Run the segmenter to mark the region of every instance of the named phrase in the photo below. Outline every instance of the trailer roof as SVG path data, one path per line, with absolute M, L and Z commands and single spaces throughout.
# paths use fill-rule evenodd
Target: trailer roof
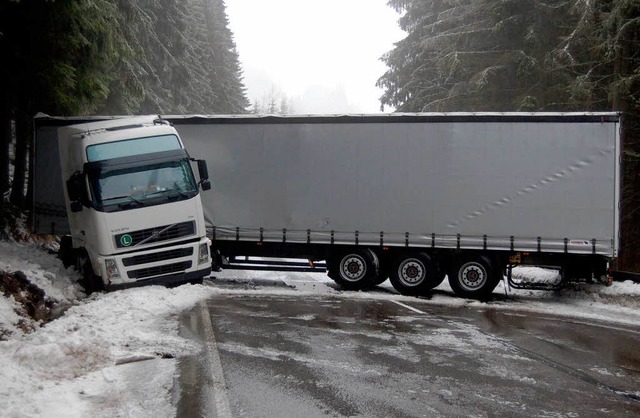
M 282 123 L 392 123 L 427 122 L 433 123 L 444 122 L 580 122 L 619 122 L 621 115 L 616 112 L 512 112 L 484 112 L 480 113 L 462 112 L 448 112 L 446 113 L 398 113 L 376 114 L 341 114 L 321 115 L 317 114 L 301 115 L 260 115 L 252 114 L 230 115 L 163 115 L 162 117 L 176 124 L 213 123 L 240 123 L 244 124 L 253 123 L 260 124 L 273 123 L 277 124 Z
M 621 117 L 620 112 L 445 112 L 441 113 L 391 113 L 369 114 L 324 114 L 284 115 L 260 114 L 172 115 L 158 115 L 159 118 L 168 120 L 176 124 L 269 124 L 324 123 L 399 123 L 422 122 L 438 123 L 451 122 L 564 122 L 572 123 L 619 122 Z M 43 125 L 54 125 L 61 126 L 84 122 L 109 120 L 132 117 L 131 115 L 113 116 L 58 117 L 39 113 L 34 119 L 36 126 Z

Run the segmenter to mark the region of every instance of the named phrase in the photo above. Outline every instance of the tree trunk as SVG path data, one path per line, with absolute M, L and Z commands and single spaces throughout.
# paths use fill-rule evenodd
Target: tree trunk
M 10 162 L 10 146 L 12 137 L 11 120 L 10 112 L 4 106 L 1 112 L 0 110 L 0 206 L 5 202 L 3 196 L 5 192 L 9 190 L 10 184 L 9 170 Z
M 10 198 L 10 202 L 21 209 L 25 209 L 25 195 L 26 173 L 27 166 L 26 161 L 31 131 L 31 124 L 26 115 L 16 115 L 16 143 L 15 150 L 14 173 L 13 183 Z
M 622 196 L 620 233 L 621 243 L 621 251 L 617 267 L 622 270 L 640 271 L 640 252 L 637 248 L 640 244 L 640 178 L 638 174 L 639 162 L 637 156 L 640 147 L 638 145 L 640 107 L 632 101 L 628 93 L 613 89 L 612 110 L 622 112 L 624 117 L 624 122 L 622 132 Z M 620 37 L 615 49 L 616 53 L 613 64 L 613 77 L 618 80 L 631 78 L 637 69 L 637 62 L 633 60 L 634 35 L 630 33 Z M 621 24 L 627 21 L 627 16 L 625 16 Z
M 33 207 L 34 187 L 34 178 L 33 174 L 34 160 L 34 134 L 35 136 L 33 120 L 31 118 L 28 122 L 29 130 L 29 135 L 27 143 L 27 165 L 26 169 L 27 179 L 27 187 L 26 198 L 24 208 L 28 211 L 32 211 Z

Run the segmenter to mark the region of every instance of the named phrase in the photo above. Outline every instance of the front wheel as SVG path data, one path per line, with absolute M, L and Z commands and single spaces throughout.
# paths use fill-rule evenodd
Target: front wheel
M 63 236 L 59 246 L 58 257 L 62 262 L 65 268 L 67 268 L 74 265 L 75 259 L 74 250 L 72 246 L 72 242 L 71 237 L 67 236 Z
M 100 277 L 95 275 L 88 254 L 84 251 L 80 251 L 76 254 L 75 261 L 75 269 L 79 272 L 82 277 L 81 284 L 85 289 L 86 293 L 88 294 L 105 290 L 105 287 Z
M 500 275 L 496 272 L 488 258 L 483 256 L 477 257 L 462 257 L 454 261 L 448 275 L 449 279 L 449 283 L 456 295 L 463 297 L 479 299 L 487 298 L 493 291 L 497 285 L 500 279 Z
M 372 287 L 379 274 L 379 260 L 375 253 L 369 249 L 366 248 L 362 249 L 355 249 L 341 253 L 331 258 L 329 270 L 329 277 L 344 289 L 351 290 L 360 290 Z

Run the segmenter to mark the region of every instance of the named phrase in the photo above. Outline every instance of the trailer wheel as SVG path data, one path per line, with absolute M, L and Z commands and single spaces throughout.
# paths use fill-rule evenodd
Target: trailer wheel
M 360 290 L 372 287 L 379 273 L 379 260 L 375 253 L 369 249 L 356 249 L 340 254 L 332 258 L 330 262 L 329 275 L 335 282 L 343 288 L 349 290 Z
M 84 251 L 78 251 L 75 258 L 75 269 L 79 272 L 82 277 L 81 284 L 85 289 L 86 293 L 89 294 L 105 290 L 105 288 L 101 278 L 95 275 L 88 254 Z
M 440 272 L 435 263 L 430 256 L 425 253 L 410 254 L 406 254 L 397 258 L 392 265 L 390 273 L 390 281 L 394 288 L 401 294 L 412 296 L 422 295 L 439 285 L 444 279 L 444 275 Z
M 481 256 L 482 257 L 463 257 L 455 260 L 448 275 L 450 285 L 453 290 L 458 296 L 470 298 L 481 299 L 487 298 L 492 292 L 498 284 L 500 277 L 494 269 L 489 259 Z
M 383 283 L 389 278 L 389 274 L 387 270 L 386 269 L 380 268 L 378 276 L 373 280 L 372 284 L 373 286 L 377 286 Z

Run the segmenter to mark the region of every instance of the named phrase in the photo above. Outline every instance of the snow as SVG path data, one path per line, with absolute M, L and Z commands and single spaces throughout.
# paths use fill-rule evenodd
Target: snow
M 22 271 L 30 281 L 56 301 L 59 318 L 45 324 L 32 323 L 33 332 L 24 333 L 17 322 L 27 320 L 17 313 L 21 306 L 11 297 L 0 297 L 0 336 L 6 341 L 0 341 L 0 410 L 5 417 L 96 416 L 170 417 L 176 414 L 176 383 L 178 376 L 178 362 L 181 357 L 198 353 L 198 343 L 179 336 L 179 318 L 181 313 L 195 306 L 198 302 L 214 295 L 247 295 L 295 296 L 324 295 L 334 298 L 396 301 L 419 310 L 431 305 L 507 310 L 525 315 L 557 315 L 604 326 L 640 326 L 640 285 L 630 282 L 614 283 L 609 287 L 598 284 L 583 284 L 574 288 L 551 292 L 509 289 L 502 283 L 495 291 L 496 298 L 488 303 L 455 298 L 446 281 L 436 289 L 430 298 L 415 298 L 398 295 L 387 280 L 378 290 L 366 292 L 340 292 L 329 278 L 319 273 L 299 273 L 232 271 L 216 273 L 218 279 L 201 285 L 186 285 L 175 288 L 155 286 L 87 296 L 77 283 L 78 275 L 71 269 L 65 269 L 57 258 L 37 245 L 0 242 L 0 270 L 7 272 Z M 451 344 L 461 351 L 470 343 L 491 346 L 501 343 L 476 334 L 473 327 L 460 331 L 472 339 L 443 335 L 438 344 Z M 554 283 L 559 278 L 555 271 L 522 267 L 514 270 L 514 278 Z M 311 321 L 315 316 L 309 314 L 290 319 L 298 321 Z M 420 315 L 407 309 L 407 321 L 416 319 Z M 255 356 L 270 357 L 279 353 L 252 352 Z M 255 350 L 248 347 L 227 347 L 242 351 Z M 264 286 L 269 283 L 284 283 L 288 286 Z M 237 284 L 224 286 L 233 278 Z
M 78 278 L 72 270 L 67 271 L 56 257 L 38 247 L 31 244 L 24 245 L 0 240 L 0 270 L 7 271 L 22 271 L 28 276 L 32 283 L 44 290 L 47 295 L 60 301 L 72 302 L 81 297 L 82 291 L 75 283 Z
M 197 352 L 199 348 L 192 342 L 178 336 L 178 315 L 216 291 L 210 287 L 187 285 L 172 289 L 155 286 L 87 297 L 76 282 L 78 278 L 72 269 L 66 270 L 56 257 L 34 246 L 0 242 L 0 270 L 12 272 L 21 269 L 30 280 L 64 305 L 69 306 L 64 315 L 29 334 L 22 334 L 15 322 L 20 318 L 15 312 L 18 304 L 11 298 L 0 298 L 0 328 L 11 331 L 7 341 L 0 341 L 0 409 L 5 417 L 54 416 L 150 416 L 167 417 L 176 415 L 172 400 L 172 389 L 176 368 L 176 358 Z

